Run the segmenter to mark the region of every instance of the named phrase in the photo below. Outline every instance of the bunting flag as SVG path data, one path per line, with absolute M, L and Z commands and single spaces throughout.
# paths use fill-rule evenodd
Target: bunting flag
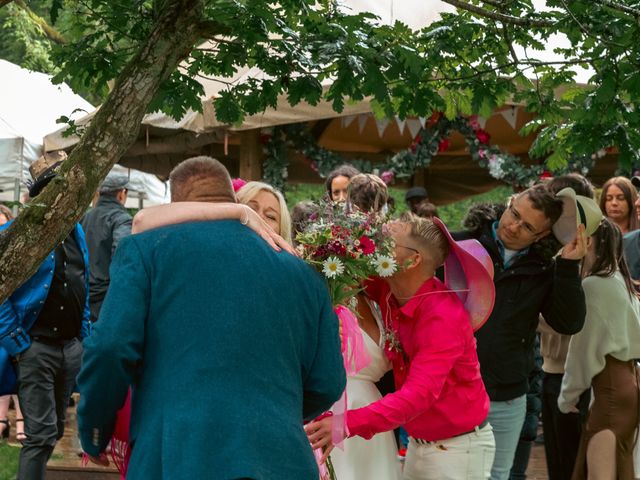
M 406 120 L 402 120 L 398 117 L 396 115 L 395 120 L 397 125 L 400 133 L 402 135 L 404 131 Z
M 361 134 L 363 131 L 368 119 L 368 114 L 362 114 L 358 116 L 358 123 L 359 133 Z
M 488 119 L 480 116 L 477 117 L 478 124 L 480 127 L 481 128 L 484 130 Z
M 421 127 L 419 119 L 411 118 L 406 120 L 406 126 L 409 130 L 411 134 L 412 138 L 415 138 L 419 131 L 420 131 Z
M 342 128 L 348 128 L 355 120 L 357 116 L 355 115 L 347 115 L 349 116 L 345 116 L 341 117 L 341 122 Z
M 376 120 L 376 124 L 378 133 L 380 138 L 382 138 L 385 131 L 390 122 L 388 119 L 379 119 L 381 120 Z
M 419 122 L 422 128 L 424 128 L 426 124 L 426 117 L 419 117 Z
M 516 127 L 518 114 L 518 109 L 512 106 L 511 108 L 508 108 L 499 112 L 500 114 L 507 122 L 515 131 Z

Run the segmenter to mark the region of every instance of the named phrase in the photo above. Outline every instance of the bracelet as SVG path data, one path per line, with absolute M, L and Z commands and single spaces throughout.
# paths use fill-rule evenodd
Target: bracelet
M 249 220 L 249 215 L 246 209 L 251 208 L 246 206 L 243 208 L 243 212 L 240 219 L 240 223 L 245 226 L 248 224 Z

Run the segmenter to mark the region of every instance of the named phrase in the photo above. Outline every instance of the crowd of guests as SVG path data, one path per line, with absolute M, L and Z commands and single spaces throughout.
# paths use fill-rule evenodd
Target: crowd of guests
M 126 177 L 111 174 L 100 187 L 96 204 L 33 276 L 1 306 L 0 323 L 0 343 L 17 362 L 20 405 L 14 398 L 22 448 L 18 479 L 44 479 L 46 463 L 63 432 L 67 402 L 77 379 L 81 394 L 79 429 L 83 447 L 94 462 L 103 464 L 115 417 L 131 385 L 138 389 L 133 403 L 131 437 L 135 442 L 129 478 L 169 478 L 196 477 L 213 469 L 223 478 L 313 478 L 309 443 L 333 458 L 338 479 L 523 479 L 541 411 L 549 479 L 634 479 L 634 448 L 640 421 L 639 384 L 635 360 L 640 358 L 640 305 L 636 280 L 640 280 L 640 178 L 613 177 L 603 185 L 598 205 L 591 182 L 574 173 L 546 180 L 499 203 L 475 205 L 466 215 L 462 231 L 448 232 L 423 187 L 409 188 L 405 197 L 410 213 L 388 224 L 400 270 L 389 279 L 371 279 L 356 300 L 359 322 L 371 361 L 366 369 L 345 379 L 348 402 L 346 439 L 340 449 L 332 416 L 317 416 L 329 409 L 345 386 L 334 315 L 326 311 L 327 293 L 280 250 L 294 251 L 295 236 L 312 220 L 313 202 L 306 201 L 289 208 L 282 193 L 262 182 L 232 183 L 221 164 L 198 157 L 182 163 L 171 173 L 172 204 L 143 210 L 133 220 L 124 207 L 128 186 Z M 383 217 L 394 210 L 385 182 L 345 164 L 326 177 L 326 199 Z M 240 382 L 222 374 L 237 402 L 215 414 L 221 421 L 215 434 L 207 430 L 208 402 L 190 413 L 189 394 L 181 405 L 165 401 L 174 390 L 202 395 L 219 405 L 221 388 L 192 386 L 213 372 L 198 364 L 205 358 L 219 362 L 227 373 L 241 363 L 250 373 Z M 221 444 L 226 462 L 186 467 L 203 459 L 183 445 L 166 445 L 171 438 L 196 450 L 214 438 Z M 55 174 L 60 158 L 44 158 L 32 168 L 31 196 L 35 197 Z M 463 270 L 468 290 L 485 294 L 486 303 L 460 298 L 451 286 L 454 275 Z M 304 442 L 294 427 L 295 418 L 277 410 L 276 404 L 299 405 L 306 423 Z M 170 326 L 179 316 L 194 322 L 188 341 L 172 338 Z M 397 461 L 395 429 L 410 435 L 403 469 Z M 236 447 L 234 428 L 241 424 L 249 431 L 236 446 L 246 454 L 240 463 L 230 460 Z M 8 436 L 8 396 L 0 398 L 0 435 Z M 209 334 L 226 339 L 208 356 L 199 355 Z M 231 317 L 257 320 L 249 330 L 222 320 Z M 201 311 L 214 300 L 217 320 L 210 326 Z M 210 249 L 226 253 L 193 266 L 188 259 L 205 257 Z M 262 431 L 269 442 L 290 447 L 286 457 L 260 440 Z M 11 210 L 1 209 L 0 224 L 11 222 Z M 261 422 L 261 407 L 279 422 Z M 242 399 L 259 384 L 260 398 Z M 238 221 L 259 235 L 248 239 Z M 179 379 L 182 362 L 191 365 L 189 373 Z M 279 371 L 272 370 L 265 357 L 275 358 Z M 193 285 L 191 293 L 178 289 L 185 281 Z M 480 245 L 473 255 L 460 245 Z M 391 371 L 394 383 L 378 383 Z M 194 227 L 193 221 L 205 221 L 213 227 Z M 84 338 L 85 360 L 79 376 L 81 356 Z M 211 281 L 216 300 L 206 296 Z M 288 456 L 301 451 L 299 464 Z

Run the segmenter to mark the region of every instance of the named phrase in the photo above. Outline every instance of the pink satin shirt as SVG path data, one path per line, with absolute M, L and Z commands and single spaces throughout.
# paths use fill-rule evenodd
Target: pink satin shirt
M 447 291 L 447 287 L 435 277 L 426 281 L 411 299 L 401 307 L 383 279 L 373 279 L 367 283 L 366 294 L 380 305 L 385 326 L 385 350 L 392 362 L 396 386 L 395 392 L 368 406 L 347 411 L 347 424 L 351 436 L 358 435 L 369 440 L 376 433 L 388 431 L 403 425 L 412 437 L 429 441 L 441 440 L 469 432 L 485 420 L 489 411 L 490 402 L 481 378 L 475 339 L 468 315 L 457 295 Z

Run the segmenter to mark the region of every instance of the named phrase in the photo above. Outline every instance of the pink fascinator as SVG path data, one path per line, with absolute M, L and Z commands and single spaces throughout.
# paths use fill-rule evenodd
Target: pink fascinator
M 236 179 L 232 179 L 232 185 L 234 192 L 238 192 L 238 190 L 244 186 L 247 182 L 240 178 L 234 178 Z

